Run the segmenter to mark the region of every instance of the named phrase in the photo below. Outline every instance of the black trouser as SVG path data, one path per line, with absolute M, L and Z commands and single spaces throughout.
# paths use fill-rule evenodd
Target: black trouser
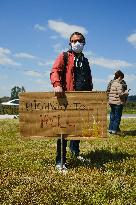
M 76 156 L 78 156 L 80 151 L 79 148 L 79 146 L 80 140 L 70 140 L 70 149 L 72 154 Z M 61 139 L 58 139 L 57 142 L 57 147 L 56 160 L 56 164 L 61 163 Z M 62 149 L 63 155 L 63 163 L 66 163 L 66 154 L 67 140 L 65 139 L 62 140 L 63 146 L 63 151 Z
M 57 147 L 56 160 L 56 164 L 61 163 L 61 139 L 58 139 L 57 142 Z M 63 139 L 62 138 L 63 147 L 63 151 L 62 149 L 63 155 L 63 163 L 66 163 L 66 154 L 67 140 Z

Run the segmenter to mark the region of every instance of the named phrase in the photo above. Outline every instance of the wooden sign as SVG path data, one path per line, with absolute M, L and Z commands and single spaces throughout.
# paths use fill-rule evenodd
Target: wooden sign
M 68 138 L 81 139 L 103 138 L 107 137 L 107 92 L 92 92 L 87 91 L 77 92 L 66 92 L 64 97 L 60 98 L 55 97 L 53 92 L 34 92 L 26 93 L 28 92 L 21 93 L 19 98 L 20 102 L 19 108 L 20 128 L 21 135 L 25 137 L 60 137 L 60 134 L 65 134 Z

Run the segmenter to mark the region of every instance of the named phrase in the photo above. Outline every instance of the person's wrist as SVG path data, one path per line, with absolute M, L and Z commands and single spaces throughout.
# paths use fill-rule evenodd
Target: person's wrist
M 53 84 L 53 88 L 54 87 L 60 86 L 61 88 L 60 82 L 56 82 Z
M 58 86 L 54 87 L 54 92 L 62 92 L 63 91 L 61 86 Z

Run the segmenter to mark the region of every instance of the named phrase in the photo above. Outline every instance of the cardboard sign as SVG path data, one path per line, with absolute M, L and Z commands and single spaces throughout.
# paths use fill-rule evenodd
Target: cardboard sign
M 57 98 L 53 92 L 41 92 L 21 93 L 19 98 L 20 100 L 19 110 L 20 122 L 20 131 L 22 136 L 27 137 L 60 137 L 60 134 L 65 134 L 66 137 L 74 139 L 82 139 L 103 138 L 107 137 L 107 92 L 91 92 L 87 91 L 77 92 L 72 92 L 66 92 L 62 98 Z

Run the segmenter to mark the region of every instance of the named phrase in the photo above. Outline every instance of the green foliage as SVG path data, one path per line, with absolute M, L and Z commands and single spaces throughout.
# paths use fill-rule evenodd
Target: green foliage
M 0 113 L 1 115 L 5 114 L 12 115 L 18 115 L 19 113 L 19 108 L 17 106 L 13 106 L 1 105 L 0 103 Z
M 19 98 L 19 93 L 21 92 L 25 92 L 25 88 L 22 86 L 21 88 L 17 86 L 14 86 L 11 90 L 11 98 L 9 99 L 13 100 L 11 99 L 15 99 Z
M 0 98 L 0 103 L 9 101 L 10 99 L 10 97 L 5 96 Z
M 127 102 L 127 103 L 124 107 L 123 113 L 124 112 L 125 113 L 129 113 L 136 114 L 136 102 Z
M 124 136 L 119 136 L 113 135 L 104 140 L 98 139 L 87 141 L 81 141 L 80 147 L 82 154 L 86 160 L 86 162 L 82 163 L 71 157 L 69 152 L 67 152 L 67 159 L 69 167 L 69 171 L 66 175 L 58 173 L 55 169 L 56 140 L 49 140 L 23 139 L 19 133 L 19 124 L 18 120 L 0 120 L 0 152 L 1 156 L 0 163 L 0 184 L 1 182 L 0 197 L 1 205 L 71 205 L 135 205 L 136 181 L 135 175 L 136 173 L 135 147 L 136 131 L 136 119 L 122 119 L 121 126 Z
M 132 96 L 128 96 L 128 102 L 136 102 L 136 95 L 130 95 Z

